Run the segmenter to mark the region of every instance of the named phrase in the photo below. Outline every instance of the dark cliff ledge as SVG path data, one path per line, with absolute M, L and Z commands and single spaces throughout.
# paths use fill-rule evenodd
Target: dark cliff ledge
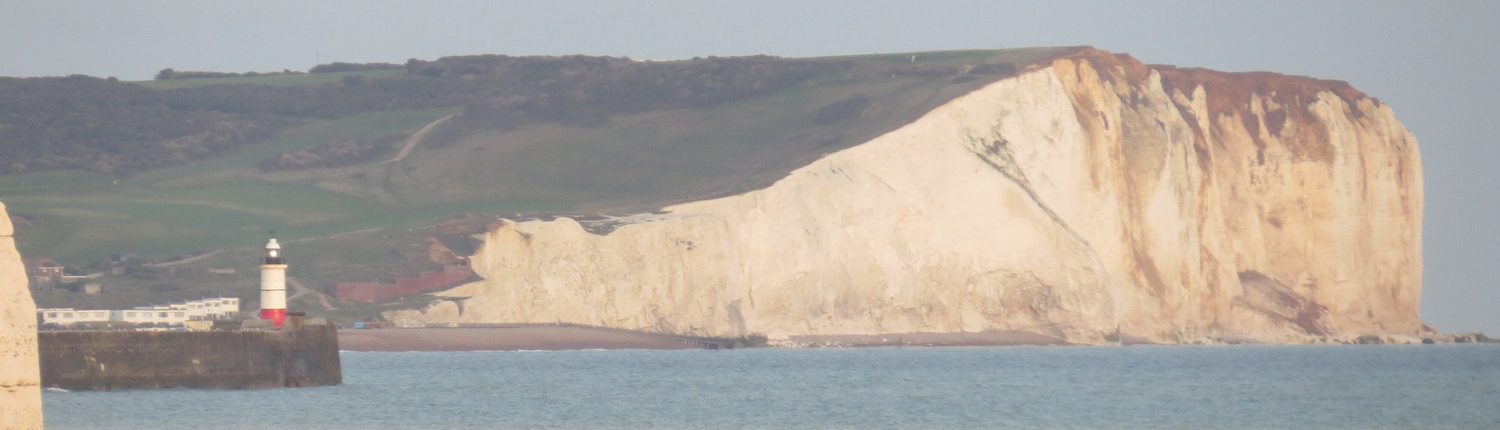
M 300 328 L 275 331 L 148 332 L 125 331 L 113 332 L 41 332 L 39 336 L 42 386 L 76 390 L 183 388 L 238 389 L 339 385 L 342 381 L 336 328 L 325 323 L 306 325 Z

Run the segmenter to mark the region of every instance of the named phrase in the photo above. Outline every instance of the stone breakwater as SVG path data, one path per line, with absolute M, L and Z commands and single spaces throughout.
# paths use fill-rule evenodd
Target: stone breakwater
M 183 388 L 239 389 L 339 385 L 342 381 L 336 328 L 326 322 L 282 330 L 186 332 L 99 331 L 81 332 L 44 332 L 40 334 L 41 380 L 42 386 L 76 390 L 94 390 Z
M 1082 48 L 954 99 L 901 128 L 851 148 L 831 153 L 763 189 L 733 196 L 668 206 L 657 215 L 601 235 L 588 232 L 572 219 L 497 223 L 471 262 L 482 280 L 437 294 L 444 299 L 424 309 L 388 313 L 392 320 L 419 322 L 564 322 L 699 335 L 735 336 L 762 332 L 777 340 L 794 336 L 1023 331 L 1043 334 L 1075 343 L 1108 343 L 1123 338 L 1165 343 L 1205 342 L 1223 338 L 1278 343 L 1349 340 L 1365 334 L 1418 341 L 1420 323 L 1422 182 L 1418 144 L 1388 106 L 1340 82 L 1264 73 L 1230 73 L 1147 65 L 1123 55 Z
M 36 326 L 36 319 L 34 303 L 29 294 L 27 277 L 20 257 L 14 245 L 12 225 L 4 205 L 0 202 L 0 429 L 39 429 L 42 425 L 42 410 L 39 383 Z

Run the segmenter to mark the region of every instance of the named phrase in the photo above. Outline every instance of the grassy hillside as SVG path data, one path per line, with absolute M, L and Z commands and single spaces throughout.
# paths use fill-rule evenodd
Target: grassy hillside
M 334 281 L 384 279 L 436 267 L 426 259 L 427 238 L 453 234 L 427 228 L 467 214 L 470 229 L 496 216 L 617 213 L 652 210 L 668 204 L 739 193 L 764 186 L 823 155 L 867 140 L 907 123 L 948 100 L 1064 51 L 1057 48 L 855 56 L 796 60 L 838 65 L 791 85 L 729 97 L 715 88 L 762 83 L 725 83 L 712 76 L 760 76 L 764 74 L 714 71 L 713 67 L 734 67 L 739 63 L 681 63 L 695 74 L 688 95 L 646 105 L 587 95 L 631 90 L 633 84 L 589 82 L 573 97 L 563 84 L 537 84 L 546 91 L 522 100 L 512 93 L 445 108 L 380 110 L 333 118 L 312 118 L 269 139 L 238 146 L 233 152 L 127 175 L 71 170 L 0 175 L 0 197 L 16 218 L 18 246 L 28 258 L 51 257 L 73 267 L 89 266 L 121 253 L 159 261 L 225 248 L 228 252 L 169 271 L 118 277 L 103 297 L 43 291 L 36 298 L 45 306 L 129 303 L 222 294 L 254 299 L 254 262 L 267 230 L 275 230 L 299 263 L 291 274 L 317 290 Z M 405 158 L 333 167 L 270 171 L 258 168 L 266 159 L 322 145 L 417 132 L 430 124 L 431 132 L 416 139 Z M 162 81 L 146 84 L 159 89 L 195 85 L 211 96 L 216 85 L 322 85 L 338 81 L 346 72 Z M 478 60 L 429 63 L 443 70 L 418 69 L 419 77 L 402 70 L 351 72 L 375 79 L 435 79 L 425 74 L 455 75 Z M 515 65 L 473 73 L 503 82 L 555 79 L 549 70 L 517 69 Z M 202 268 L 238 267 L 238 276 L 207 276 Z M 375 308 L 341 304 L 344 319 Z M 346 87 L 340 96 L 379 104 Z M 308 295 L 293 303 L 321 312 Z M 672 74 L 676 61 L 653 66 Z M 580 106 L 591 103 L 615 103 L 597 110 Z M 394 106 L 421 105 L 410 101 L 391 101 Z M 589 110 L 589 115 L 573 115 L 571 109 Z
M 853 64 L 847 73 L 816 78 L 771 94 L 700 109 L 661 110 L 612 117 L 606 124 L 582 127 L 547 123 L 510 130 L 497 127 L 417 151 L 401 165 L 359 176 L 334 177 L 321 182 L 326 187 L 388 200 L 442 204 L 476 200 L 544 202 L 567 211 L 586 213 L 644 211 L 679 202 L 734 194 L 763 187 L 822 155 L 863 142 L 909 122 L 938 105 L 1006 74 L 925 73 L 926 70 L 962 70 L 966 65 L 1001 64 L 1020 66 L 1054 54 L 1056 50 L 977 51 L 838 57 Z M 889 65 L 913 67 L 914 73 L 893 72 Z
M 131 177 L 115 177 L 92 172 L 70 171 L 0 177 L 0 194 L 16 213 L 27 217 L 29 225 L 22 228 L 21 251 L 27 256 L 47 256 L 78 265 L 113 254 L 135 253 L 152 259 L 260 241 L 269 229 L 292 238 L 313 237 L 378 225 L 394 225 L 422 221 L 423 210 L 408 211 L 318 187 L 314 181 L 281 181 L 256 171 L 256 163 L 272 154 L 322 142 L 368 137 L 396 131 L 415 130 L 440 117 L 457 111 L 450 109 L 372 113 L 306 126 L 229 156 L 153 171 Z

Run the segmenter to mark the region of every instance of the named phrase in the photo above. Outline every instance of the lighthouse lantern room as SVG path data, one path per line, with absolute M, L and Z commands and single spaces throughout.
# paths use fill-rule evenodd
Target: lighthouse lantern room
M 287 266 L 281 253 L 281 248 L 276 239 L 271 238 L 265 248 L 265 254 L 262 265 L 260 265 L 261 272 L 260 303 L 261 309 L 259 317 L 265 320 L 270 320 L 275 327 L 282 327 L 286 318 L 286 297 L 285 290 Z

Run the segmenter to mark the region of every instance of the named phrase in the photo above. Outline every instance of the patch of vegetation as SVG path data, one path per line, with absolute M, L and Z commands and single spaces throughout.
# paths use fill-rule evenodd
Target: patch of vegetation
M 404 75 L 404 71 L 397 69 L 363 71 L 315 73 L 281 73 L 243 74 L 233 77 L 139 81 L 129 83 L 152 89 L 165 90 L 225 85 L 248 85 L 290 87 L 314 87 L 330 84 L 338 84 L 344 77 L 355 76 L 369 80 L 393 78 L 399 78 Z
M 856 118 L 866 110 L 871 104 L 870 98 L 861 93 L 843 99 L 820 107 L 815 114 L 812 121 L 814 125 L 823 126 L 831 125 L 851 119 Z
M 1017 72 L 1017 68 L 1014 64 L 1006 63 L 985 63 L 973 66 L 968 72 L 969 74 L 980 75 L 1009 75 Z
M 387 70 L 404 69 L 402 65 L 387 63 L 357 63 L 335 62 L 334 63 L 318 65 L 310 69 L 308 73 L 331 73 L 378 70 Z
M 374 138 L 353 140 L 315 145 L 295 151 L 285 152 L 259 163 L 260 170 L 265 172 L 316 168 L 339 167 L 369 162 L 393 153 L 410 135 L 402 133 L 391 133 Z
M 171 68 L 161 69 L 153 78 L 158 81 L 192 79 L 202 79 L 263 76 L 288 75 L 299 73 L 288 70 L 281 72 L 271 72 L 267 73 L 253 72 L 238 73 L 228 72 L 196 71 L 177 71 Z

